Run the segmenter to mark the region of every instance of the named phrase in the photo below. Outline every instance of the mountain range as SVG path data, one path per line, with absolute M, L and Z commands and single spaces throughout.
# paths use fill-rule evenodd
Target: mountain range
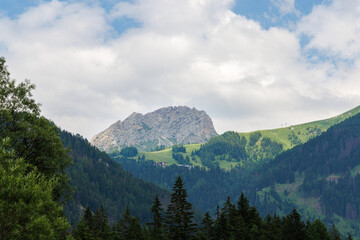
M 135 176 L 154 183 L 167 189 L 171 188 L 167 182 L 179 173 L 188 182 L 189 197 L 200 210 L 209 211 L 215 214 L 217 204 L 224 202 L 227 195 L 235 200 L 243 191 L 263 215 L 276 213 L 282 215 L 288 214 L 292 208 L 297 208 L 305 218 L 312 221 L 318 217 L 330 227 L 334 224 L 344 236 L 351 232 L 355 239 L 360 239 L 360 210 L 359 206 L 360 166 L 360 154 L 359 150 L 360 134 L 360 121 L 359 106 L 345 113 L 332 118 L 279 129 L 267 130 L 261 130 L 250 133 L 238 133 L 230 132 L 214 137 L 206 143 L 201 145 L 185 145 L 186 152 L 181 154 L 188 156 L 193 167 L 190 171 L 174 160 L 171 154 L 174 149 L 167 149 L 152 153 L 140 153 L 138 158 L 159 161 L 157 157 L 166 156 L 175 161 L 175 165 L 165 168 L 157 166 L 151 161 L 136 161 L 118 156 L 113 156 L 116 161 L 120 162 L 125 169 L 132 172 Z M 219 170 L 218 166 L 222 166 L 226 171 Z M 201 167 L 206 166 L 208 171 Z M 226 164 L 231 167 L 226 169 Z

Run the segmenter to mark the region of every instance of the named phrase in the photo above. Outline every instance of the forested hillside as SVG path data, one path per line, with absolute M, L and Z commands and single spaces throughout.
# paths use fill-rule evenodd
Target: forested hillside
M 313 203 L 309 205 L 316 214 L 326 216 L 328 221 L 336 220 L 338 215 L 350 223 L 359 222 L 359 218 L 360 210 L 358 206 L 360 199 L 359 192 L 360 174 L 359 176 L 360 164 L 360 114 L 330 128 L 327 132 L 316 138 L 312 139 L 308 142 L 280 155 L 273 161 L 263 166 L 253 181 L 258 181 L 257 187 L 261 188 L 272 185 L 274 190 L 272 195 L 278 195 L 290 201 L 292 201 L 296 193 L 300 199 L 312 199 Z M 268 204 L 273 204 L 277 202 L 276 198 L 271 198 Z M 355 226 L 357 234 L 359 233 L 359 228 Z
M 223 171 L 216 167 L 209 170 L 197 168 L 173 167 L 163 168 L 147 161 L 135 161 L 131 159 L 118 158 L 124 167 L 139 177 L 153 182 L 169 189 L 168 180 L 177 174 L 181 174 L 188 184 L 189 188 L 189 199 L 194 202 L 194 205 L 204 211 L 214 211 L 216 207 L 216 202 L 225 202 L 224 196 L 228 195 L 236 199 L 242 191 L 246 193 L 252 203 L 258 207 L 261 214 L 274 213 L 285 214 L 294 207 L 298 207 L 299 211 L 308 219 L 319 217 L 328 225 L 337 224 L 342 233 L 351 232 L 358 237 L 359 232 L 359 200 L 360 142 L 360 115 L 356 115 L 330 128 L 319 136 L 282 153 L 273 159 L 265 159 L 261 161 L 254 162 L 242 157 L 238 158 L 245 163 L 252 163 L 237 167 L 228 172 Z M 201 151 L 218 156 L 229 156 L 233 159 L 238 159 L 233 156 L 245 156 L 240 154 L 244 151 L 244 145 L 240 145 L 242 138 L 231 133 L 228 135 L 236 137 L 237 141 L 229 141 L 228 146 L 224 144 L 229 136 L 219 137 L 202 146 L 197 154 L 202 155 Z M 223 144 L 221 148 L 212 145 L 217 143 Z M 239 148 L 234 150 L 234 145 Z M 201 202 L 197 199 L 206 200 Z
M 328 229 L 318 218 L 312 222 L 304 222 L 300 214 L 294 209 L 284 217 L 267 215 L 264 220 L 260 217 L 256 207 L 250 205 L 248 200 L 243 193 L 234 204 L 229 196 L 221 208 L 218 206 L 215 217 L 213 217 L 208 213 L 206 213 L 200 224 L 196 224 L 193 219 L 194 213 L 191 202 L 187 201 L 187 192 L 180 176 L 178 176 L 175 183 L 172 188 L 170 203 L 165 209 L 157 196 L 155 197 L 151 210 L 153 217 L 151 221 L 142 227 L 137 217 L 132 215 L 131 211 L 127 208 L 123 215 L 116 223 L 111 226 L 108 223 L 106 210 L 102 206 L 94 212 L 88 207 L 78 225 L 73 229 L 72 234 L 76 240 L 96 239 L 99 240 L 117 240 L 121 239 L 132 240 L 163 240 L 167 239 L 172 240 L 246 240 L 283 240 L 287 239 L 308 240 L 342 240 L 338 231 L 334 226 Z M 352 240 L 352 235 L 348 234 L 345 240 Z
M 101 204 L 108 212 L 108 216 L 111 223 L 120 218 L 128 205 L 132 213 L 139 217 L 142 223 L 151 220 L 151 213 L 149 210 L 154 197 L 158 194 L 160 199 L 167 204 L 170 194 L 166 191 L 152 184 L 148 183 L 136 178 L 130 173 L 124 170 L 120 165 L 116 163 L 105 153 L 90 145 L 88 141 L 79 135 L 74 135 L 65 131 L 61 131 L 61 138 L 65 146 L 70 146 L 71 150 L 70 154 L 73 159 L 74 163 L 67 171 L 68 175 L 71 179 L 71 184 L 76 190 L 73 197 L 74 201 L 70 201 L 65 208 L 66 215 L 68 216 L 72 224 L 78 222 L 87 205 L 93 209 L 99 208 Z

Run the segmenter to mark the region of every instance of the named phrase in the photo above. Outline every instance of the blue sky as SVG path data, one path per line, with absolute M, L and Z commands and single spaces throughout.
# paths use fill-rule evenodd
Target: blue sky
M 212 118 L 219 133 L 229 130 L 244 131 L 281 127 L 284 123 L 295 124 L 330 117 L 360 104 L 360 34 L 360 2 L 356 0 L 266 0 L 142 0 L 130 1 L 108 0 L 0 0 L 0 55 L 5 57 L 12 76 L 18 80 L 29 79 L 38 86 L 33 96 L 42 104 L 42 113 L 63 128 L 90 138 L 118 120 L 122 120 L 133 112 L 147 113 L 161 107 L 180 105 L 185 105 L 206 111 Z
M 253 1 L 251 0 L 235 0 L 232 9 L 236 13 L 257 21 L 265 28 L 278 26 L 285 27 L 291 22 L 296 22 L 301 15 L 306 15 L 310 13 L 314 5 L 325 4 L 331 1 L 321 0 L 308 0 L 296 1 L 294 4 L 295 9 L 299 11 L 299 15 L 293 14 L 295 13 L 282 14 L 274 3 L 276 1 L 262 0 Z M 0 6 L 0 12 L 12 18 L 16 18 L 20 14 L 32 7 L 35 7 L 44 2 L 51 2 L 51 0 L 2 0 Z M 87 1 L 77 0 L 73 0 L 67 1 L 63 0 L 62 2 L 67 2 L 71 3 L 78 2 L 87 2 L 90 4 L 95 4 L 99 5 L 109 13 L 115 5 L 121 1 L 124 2 L 133 2 L 130 0 L 105 0 L 99 1 L 91 0 Z M 128 18 L 123 18 L 112 21 L 112 26 L 120 33 L 127 29 L 139 26 L 139 23 Z

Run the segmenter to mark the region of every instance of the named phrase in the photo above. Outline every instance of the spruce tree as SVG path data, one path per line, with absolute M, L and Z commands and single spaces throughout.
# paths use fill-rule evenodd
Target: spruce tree
M 206 213 L 202 221 L 202 226 L 203 224 L 201 231 L 202 229 L 202 235 L 204 238 L 205 239 L 209 239 L 207 240 L 213 239 L 213 228 L 214 222 L 212 218 L 209 213 L 210 212 L 206 212 Z
M 171 195 L 171 200 L 166 213 L 166 217 L 167 231 L 168 229 L 170 239 L 175 240 L 184 240 L 191 239 L 194 234 L 195 229 L 195 225 L 193 221 L 194 212 L 192 210 L 192 204 L 187 201 L 187 193 L 185 189 L 184 190 L 184 185 L 180 176 L 179 175 L 173 187 L 173 191 Z
M 345 239 L 348 240 L 353 240 L 352 235 L 349 233 L 347 238 Z
M 158 195 L 156 195 L 155 199 L 152 206 L 151 210 L 153 213 L 153 222 L 154 223 L 148 224 L 152 226 L 151 234 L 152 238 L 153 239 L 160 240 L 165 238 L 164 234 L 163 221 L 163 217 L 162 215 L 163 209 L 161 205 L 161 203 L 158 197 Z
M 308 238 L 311 240 L 330 240 L 330 236 L 325 225 L 321 221 L 317 219 L 307 227 Z
M 336 228 L 334 224 L 333 224 L 330 230 L 329 229 L 330 239 L 333 240 L 341 240 L 340 234 L 338 230 Z
M 92 232 L 87 223 L 87 222 L 84 217 L 83 217 L 78 225 L 76 229 L 74 229 L 72 234 L 75 239 L 78 240 L 95 240 L 95 238 L 92 233 Z
M 89 206 L 87 206 L 86 210 L 85 210 L 83 218 L 85 221 L 89 229 L 92 230 L 93 226 L 94 217 L 92 212 Z
M 93 225 L 92 227 L 94 235 L 96 238 L 97 239 L 108 239 L 110 235 L 110 228 L 105 210 L 101 204 L 100 209 L 97 209 L 93 218 Z
M 291 213 L 285 217 L 284 222 L 284 238 L 286 239 L 301 240 L 306 239 L 306 231 L 304 222 L 301 221 L 301 215 L 295 210 L 297 209 L 293 209 Z
M 94 217 L 92 212 L 89 206 L 86 209 L 82 218 L 76 229 L 73 230 L 73 237 L 77 240 L 95 240 L 95 236 L 93 234 L 93 225 Z
M 119 220 L 115 225 L 113 229 L 112 235 L 113 235 L 112 239 L 115 240 L 121 240 L 125 239 L 126 240 L 135 239 L 140 240 L 145 239 L 143 231 L 141 228 L 141 225 L 139 219 L 132 216 L 130 212 L 129 207 L 127 206 L 122 219 Z
M 250 208 L 248 199 L 247 199 L 243 193 L 242 192 L 237 203 L 237 207 L 238 213 L 243 219 L 246 222 L 248 222 L 250 213 Z

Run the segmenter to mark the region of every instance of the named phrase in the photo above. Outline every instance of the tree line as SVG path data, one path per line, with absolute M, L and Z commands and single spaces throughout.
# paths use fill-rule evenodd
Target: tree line
M 92 239 L 103 240 L 163 240 L 167 239 L 174 240 L 264 240 L 285 240 L 289 239 L 302 240 L 340 240 L 341 238 L 337 229 L 333 225 L 329 230 L 319 219 L 312 222 L 303 222 L 299 213 L 294 208 L 287 216 L 281 217 L 275 214 L 273 216 L 268 215 L 262 220 L 255 206 L 250 206 L 248 199 L 242 193 L 236 203 L 232 203 L 230 196 L 220 209 L 218 205 L 216 215 L 212 216 L 207 212 L 199 224 L 194 223 L 194 212 L 192 208 L 192 204 L 187 200 L 187 195 L 182 178 L 178 176 L 173 186 L 172 190 L 171 199 L 165 211 L 158 197 L 155 197 L 151 210 L 153 217 L 152 221 L 141 226 L 139 219 L 131 214 L 128 207 L 124 212 L 123 216 L 114 224 L 111 227 L 108 222 L 106 212 L 102 205 L 93 213 L 89 207 L 86 208 L 82 219 L 73 231 L 73 235 L 76 240 L 88 240 Z M 351 233 L 345 238 L 348 240 L 352 239 Z

